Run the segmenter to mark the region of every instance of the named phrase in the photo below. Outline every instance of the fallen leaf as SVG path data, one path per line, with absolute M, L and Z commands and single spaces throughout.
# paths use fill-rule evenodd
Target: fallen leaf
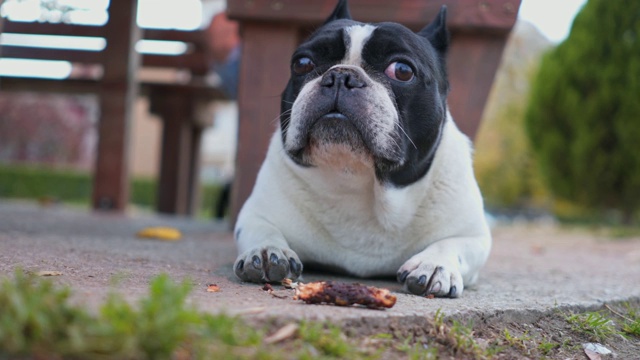
M 63 273 L 58 271 L 39 271 L 35 273 L 35 275 L 40 276 L 59 276 L 63 275 Z
M 231 314 L 234 315 L 246 315 L 257 314 L 265 311 L 267 307 L 251 307 L 253 308 L 249 308 L 241 310 L 232 311 Z
M 295 335 L 299 327 L 296 323 L 289 323 L 278 330 L 273 334 L 265 338 L 264 341 L 265 344 L 271 344 L 283 341 Z
M 207 292 L 218 292 L 220 291 L 220 287 L 216 284 L 209 284 L 207 288 Z
M 433 294 L 430 294 L 426 295 L 426 298 L 429 299 L 434 299 L 435 297 L 435 295 Z
M 586 354 L 589 359 L 590 360 L 601 360 L 601 357 L 598 353 L 588 349 L 584 349 L 585 354 Z
M 168 241 L 176 241 L 180 239 L 182 235 L 180 231 L 174 228 L 168 227 L 149 227 L 144 229 L 143 229 L 137 233 L 137 236 L 141 238 L 150 238 Z

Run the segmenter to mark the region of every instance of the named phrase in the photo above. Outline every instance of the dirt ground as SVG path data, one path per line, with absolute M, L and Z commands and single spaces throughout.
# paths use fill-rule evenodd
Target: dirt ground
M 625 303 L 637 304 L 640 297 L 640 238 L 616 239 L 578 229 L 565 229 L 552 225 L 515 225 L 494 227 L 494 243 L 491 256 L 476 287 L 465 291 L 460 299 L 428 299 L 404 293 L 393 279 L 360 279 L 317 273 L 305 274 L 303 281 L 326 280 L 354 281 L 389 288 L 399 297 L 393 309 L 383 311 L 354 307 L 307 305 L 292 299 L 291 292 L 276 286 L 275 294 L 284 295 L 284 299 L 267 294 L 257 285 L 240 283 L 231 270 L 236 254 L 233 240 L 226 224 L 137 214 L 128 216 L 97 214 L 57 206 L 43 207 L 34 204 L 10 202 L 0 204 L 0 275 L 10 276 L 17 267 L 30 271 L 56 271 L 63 274 L 53 279 L 72 288 L 77 302 L 93 308 L 102 303 L 110 292 L 117 291 L 133 302 L 147 293 L 149 280 L 164 272 L 176 280 L 189 279 L 195 287 L 188 300 L 204 311 L 237 314 L 253 322 L 277 326 L 302 319 L 333 322 L 360 336 L 388 333 L 418 337 L 426 334 L 438 309 L 447 319 L 473 324 L 474 336 L 481 342 L 504 341 L 504 329 L 518 336 L 565 343 L 564 347 L 556 349 L 551 358 L 585 358 L 582 349 L 566 345 L 566 337 L 575 345 L 589 340 L 573 330 L 566 320 L 567 313 L 602 309 L 605 304 L 618 308 Z M 135 235 L 141 228 L 158 225 L 171 226 L 182 230 L 183 238 L 175 242 L 139 239 Z M 639 339 L 626 340 L 615 336 L 607 345 L 623 359 L 640 358 Z M 222 290 L 216 293 L 206 292 L 206 285 L 216 283 Z M 531 350 L 530 356 L 537 359 L 542 353 Z M 528 353 L 525 345 L 519 356 Z

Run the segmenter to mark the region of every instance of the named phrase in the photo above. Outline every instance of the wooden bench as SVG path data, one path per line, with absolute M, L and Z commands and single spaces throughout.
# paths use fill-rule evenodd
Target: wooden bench
M 279 94 L 283 91 L 290 74 L 289 63 L 290 57 L 297 45 L 317 27 L 321 25 L 336 5 L 337 0 L 317 0 L 311 1 L 289 0 L 238 0 L 228 2 L 228 13 L 230 18 L 240 21 L 243 40 L 243 60 L 241 65 L 238 100 L 239 104 L 239 134 L 235 178 L 233 186 L 231 215 L 233 223 L 240 208 L 252 190 L 257 173 L 265 156 L 269 140 L 275 128 L 280 110 Z M 442 4 L 448 5 L 448 26 L 451 31 L 452 41 L 448 56 L 449 79 L 452 88 L 448 101 L 452 114 L 461 130 L 473 138 L 478 128 L 487 98 L 509 34 L 515 22 L 521 0 L 485 0 L 481 1 L 459 0 L 428 1 L 424 0 L 349 0 L 351 12 L 353 19 L 364 22 L 396 21 L 416 31 L 422 28 L 435 17 Z
M 110 2 L 110 19 L 105 26 L 90 26 L 44 23 L 28 23 L 4 21 L 4 33 L 60 35 L 105 38 L 107 44 L 103 51 L 70 50 L 15 46 L 0 46 L 0 57 L 66 61 L 83 66 L 97 66 L 102 68 L 102 76 L 81 76 L 60 80 L 53 80 L 30 78 L 0 77 L 0 91 L 39 91 L 59 93 L 92 93 L 99 97 L 100 111 L 98 129 L 97 159 L 94 173 L 93 206 L 97 209 L 124 211 L 129 199 L 128 140 L 134 99 L 140 94 L 148 96 L 150 101 L 150 111 L 162 119 L 163 125 L 161 159 L 157 199 L 157 210 L 166 213 L 191 215 L 194 209 L 198 186 L 200 140 L 203 129 L 208 125 L 199 121 L 196 112 L 201 103 L 224 97 L 222 91 L 206 82 L 205 77 L 208 71 L 205 44 L 205 35 L 203 31 L 151 30 L 139 29 L 135 23 L 136 15 L 136 0 L 120 0 Z M 187 52 L 177 55 L 138 54 L 133 48 L 139 39 L 180 41 L 187 44 Z M 162 81 L 151 79 L 137 79 L 141 69 L 159 68 L 172 69 L 183 75 L 179 80 Z

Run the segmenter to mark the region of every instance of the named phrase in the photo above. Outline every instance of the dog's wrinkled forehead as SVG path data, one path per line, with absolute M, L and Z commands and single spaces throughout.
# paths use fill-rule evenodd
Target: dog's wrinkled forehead
M 312 47 L 314 51 L 319 51 L 321 55 L 329 55 L 330 52 L 333 58 L 338 57 L 343 60 L 342 63 L 359 66 L 362 66 L 362 54 L 364 46 L 373 34 L 377 27 L 376 25 L 362 23 L 351 20 L 341 19 L 332 22 L 324 26 L 305 42 L 302 47 Z
M 413 64 L 418 72 L 429 77 L 433 76 L 439 80 L 444 75 L 439 63 L 438 52 L 426 38 L 417 34 L 400 24 L 387 22 L 370 24 L 354 21 L 350 19 L 340 19 L 328 23 L 319 29 L 300 46 L 294 55 L 294 58 L 303 55 L 311 55 L 314 60 L 322 63 L 345 64 L 359 66 L 369 70 L 373 67 L 385 65 L 380 70 L 384 69 L 392 57 L 403 56 L 407 59 L 413 59 Z

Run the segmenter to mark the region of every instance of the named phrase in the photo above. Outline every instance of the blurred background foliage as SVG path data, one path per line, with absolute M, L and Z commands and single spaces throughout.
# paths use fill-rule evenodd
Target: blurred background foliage
M 534 162 L 524 129 L 524 116 L 531 79 L 537 69 L 540 56 L 553 45 L 531 24 L 520 20 L 516 25 L 506 46 L 501 64 L 493 85 L 475 143 L 475 153 L 474 160 L 476 175 L 484 196 L 487 208 L 494 211 L 520 211 L 534 207 L 542 208 L 548 203 L 549 197 L 542 183 Z
M 527 134 L 546 185 L 555 197 L 579 206 L 588 211 L 613 214 L 622 225 L 632 223 L 640 205 L 640 2 L 636 0 L 616 1 L 590 0 L 576 17 L 569 38 L 543 57 L 538 74 L 534 79 L 525 118 Z
M 27 199 L 36 199 L 44 205 L 53 203 L 62 202 L 80 205 L 88 207 L 91 199 L 92 181 L 91 173 L 86 171 L 39 165 L 9 165 L 0 163 L 0 198 Z M 157 183 L 154 178 L 134 178 L 131 182 L 131 189 L 130 202 L 138 208 L 151 211 L 155 206 Z M 200 190 L 200 205 L 197 211 L 197 216 L 201 217 L 212 218 L 217 203 L 221 193 L 222 185 L 218 184 L 202 184 Z
M 477 137 L 475 159 L 476 173 L 489 211 L 513 213 L 525 211 L 550 212 L 563 221 L 630 225 L 637 219 L 640 194 L 640 1 L 632 0 L 622 1 L 590 0 L 576 17 L 569 37 L 555 48 L 528 23 L 519 22 L 511 36 L 486 109 L 481 129 Z

